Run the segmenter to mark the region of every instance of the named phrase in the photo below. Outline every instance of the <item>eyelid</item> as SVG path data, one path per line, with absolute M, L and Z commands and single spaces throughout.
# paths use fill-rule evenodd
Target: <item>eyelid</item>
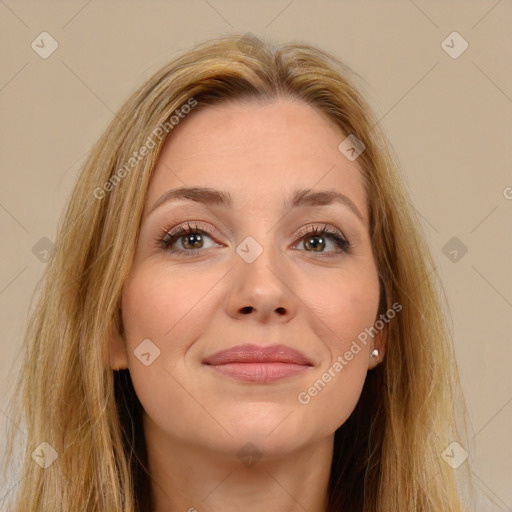
M 187 233 L 187 228 L 191 231 L 197 230 L 199 231 L 203 231 L 209 235 L 213 233 L 214 229 L 211 229 L 210 226 L 201 224 L 201 221 L 187 221 L 172 228 L 164 227 L 161 228 L 164 236 L 166 235 L 173 236 L 179 233 Z M 316 231 L 325 231 L 326 233 L 339 234 L 344 240 L 349 241 L 348 239 L 342 231 L 326 223 L 317 223 L 313 224 L 310 224 L 296 231 L 294 237 L 294 241 L 308 235 Z
M 171 228 L 163 226 L 160 233 L 156 239 L 158 246 L 165 250 L 169 250 L 170 240 L 175 237 L 178 239 L 181 238 L 177 235 L 185 236 L 189 232 L 204 232 L 213 240 L 212 232 L 215 230 L 206 224 L 202 224 L 201 221 L 191 221 L 189 220 Z M 183 252 L 183 250 L 176 250 L 176 252 Z
M 171 236 L 181 232 L 186 232 L 188 229 L 192 231 L 197 229 L 205 232 L 211 235 L 213 229 L 206 225 L 201 224 L 201 221 L 197 221 L 187 221 L 182 223 L 172 228 L 162 228 L 165 233 L 171 235 Z
M 295 237 L 296 238 L 307 236 L 307 235 L 317 231 L 323 231 L 328 234 L 335 234 L 341 237 L 347 242 L 349 242 L 349 240 L 343 232 L 339 229 L 326 223 L 320 223 L 316 223 L 310 224 L 302 228 L 296 232 Z
M 201 221 L 191 221 L 189 220 L 181 223 L 171 228 L 162 227 L 163 233 L 156 239 L 158 247 L 168 252 L 183 255 L 199 254 L 205 251 L 190 249 L 171 249 L 171 245 L 184 236 L 190 233 L 199 232 L 206 234 L 219 248 L 219 243 L 212 234 L 216 230 Z M 294 247 L 309 235 L 312 236 L 330 235 L 331 240 L 337 245 L 340 251 L 334 251 L 339 254 L 340 253 L 348 252 L 352 245 L 350 241 L 340 229 L 326 223 L 315 222 L 301 228 L 295 232 L 294 239 Z M 322 251 L 316 255 L 332 255 L 332 251 Z
M 352 244 L 349 238 L 339 229 L 327 223 L 320 223 L 316 223 L 307 225 L 299 230 L 294 237 L 297 241 L 299 243 L 304 240 L 308 236 L 326 236 L 332 240 L 339 250 L 335 251 L 324 251 L 316 253 L 316 256 L 323 258 L 333 257 L 337 255 L 349 253 L 352 248 Z M 312 251 L 299 251 L 307 253 Z

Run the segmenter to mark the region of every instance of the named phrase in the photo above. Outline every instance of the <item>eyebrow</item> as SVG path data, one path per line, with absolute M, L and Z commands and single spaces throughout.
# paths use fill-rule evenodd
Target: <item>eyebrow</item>
M 154 204 L 147 214 L 148 216 L 159 207 L 165 203 L 178 200 L 189 200 L 208 205 L 215 205 L 230 208 L 233 204 L 233 200 L 229 192 L 206 187 L 196 187 L 182 187 L 170 190 L 163 194 Z M 338 203 L 347 207 L 364 223 L 364 218 L 360 211 L 351 199 L 347 196 L 339 192 L 331 190 L 326 190 L 314 191 L 311 189 L 303 189 L 294 191 L 289 202 L 292 208 L 308 206 L 323 206 Z

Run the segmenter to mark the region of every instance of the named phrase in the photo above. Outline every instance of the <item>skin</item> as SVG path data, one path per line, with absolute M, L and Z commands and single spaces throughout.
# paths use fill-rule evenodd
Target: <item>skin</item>
M 150 183 L 133 267 L 123 290 L 122 309 L 125 336 L 114 335 L 110 343 L 111 368 L 129 368 L 134 387 L 145 411 L 143 418 L 155 511 L 325 511 L 335 430 L 348 419 L 359 398 L 367 372 L 383 359 L 385 328 L 362 349 L 308 404 L 299 403 L 298 394 L 309 389 L 350 347 L 359 334 L 378 320 L 379 281 L 369 236 L 367 200 L 357 160 L 349 161 L 337 148 L 345 136 L 333 122 L 304 102 L 281 99 L 268 103 L 242 102 L 217 105 L 194 111 L 176 126 L 163 148 Z M 250 342 L 266 345 L 281 343 L 301 351 L 314 364 L 301 374 L 268 384 L 250 383 L 229 379 L 201 363 L 204 358 L 218 351 Z M 155 241 L 164 231 L 192 220 L 211 230 L 200 243 L 192 241 L 194 255 L 179 256 L 162 249 Z M 170 189 L 184 186 L 202 186 L 229 191 L 233 199 L 233 208 L 181 200 L 165 203 L 147 215 L 158 198 Z M 295 189 L 334 190 L 349 196 L 362 215 L 362 221 L 349 207 L 337 203 L 291 209 L 285 202 Z M 345 253 L 326 235 L 323 252 L 314 252 L 296 232 L 310 224 L 327 224 L 341 231 L 352 245 Z M 254 238 L 264 250 L 254 262 L 248 264 L 235 250 L 248 235 Z M 144 339 L 149 339 L 160 349 L 160 356 L 146 367 L 133 353 Z M 262 457 L 254 465 L 244 464 L 236 454 L 249 442 Z M 173 247 L 182 251 L 186 235 L 174 241 Z M 379 348 L 379 358 L 369 358 L 373 348 Z

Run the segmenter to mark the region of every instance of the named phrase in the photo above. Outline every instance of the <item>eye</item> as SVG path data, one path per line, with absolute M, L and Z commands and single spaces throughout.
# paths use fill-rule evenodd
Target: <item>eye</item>
M 197 256 L 201 251 L 201 249 L 208 249 L 214 247 L 221 247 L 222 245 L 215 242 L 209 234 L 209 227 L 199 227 L 197 223 L 191 225 L 189 221 L 186 226 L 181 225 L 171 230 L 163 229 L 164 234 L 159 236 L 156 241 L 158 245 L 161 249 L 178 256 Z M 308 227 L 298 232 L 296 236 L 299 238 L 306 252 L 310 252 L 329 255 L 347 252 L 351 245 L 345 236 L 337 229 L 325 224 L 324 226 L 314 225 Z M 324 250 L 329 248 L 329 243 L 334 246 L 334 250 Z M 204 244 L 210 239 L 210 245 Z
M 304 252 L 329 253 L 334 251 L 324 251 L 328 244 L 329 240 L 335 247 L 335 252 L 347 252 L 350 247 L 350 243 L 344 235 L 338 230 L 325 224 L 323 227 L 317 225 L 309 226 L 303 230 L 302 230 L 296 235 L 301 237 L 303 247 L 307 250 Z
M 207 239 L 214 241 L 208 234 L 208 228 L 200 228 L 197 224 L 193 225 L 187 223 L 186 227 L 182 225 L 170 231 L 164 228 L 164 235 L 157 238 L 157 242 L 159 247 L 173 254 L 180 255 L 197 255 L 200 249 L 207 249 L 214 246 L 220 246 L 214 242 L 213 245 L 205 246 Z M 176 243 L 180 248 L 173 247 Z

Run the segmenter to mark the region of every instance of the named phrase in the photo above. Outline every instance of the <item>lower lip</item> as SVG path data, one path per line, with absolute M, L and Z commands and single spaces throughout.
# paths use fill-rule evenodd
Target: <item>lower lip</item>
M 219 365 L 208 365 L 217 372 L 229 377 L 242 381 L 258 383 L 269 383 L 304 373 L 310 367 L 305 365 L 276 362 L 274 363 L 230 363 Z

